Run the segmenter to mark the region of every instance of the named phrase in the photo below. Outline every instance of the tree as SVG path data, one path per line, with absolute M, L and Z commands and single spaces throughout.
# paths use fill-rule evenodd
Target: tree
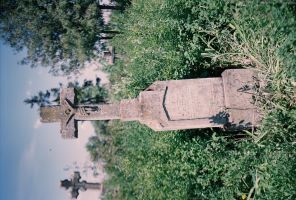
M 58 102 L 59 100 L 59 93 L 60 89 L 58 88 L 53 88 L 49 90 L 44 91 L 46 92 L 40 91 L 39 90 L 38 94 L 24 100 L 25 103 L 30 105 L 31 108 L 33 108 L 35 104 L 36 105 L 40 107 L 40 106 L 44 106 L 52 104 L 54 102 Z
M 85 62 L 93 58 L 102 48 L 100 33 L 110 33 L 115 34 L 119 32 L 109 30 L 104 24 L 101 9 L 120 9 L 116 6 L 100 5 L 98 1 L 94 0 L 75 0 L 71 1 L 67 0 L 1 0 L 0 19 L 0 35 L 9 45 L 17 50 L 27 49 L 27 55 L 21 63 L 29 64 L 33 67 L 40 65 L 45 66 L 50 66 L 50 72 L 54 74 L 60 74 L 67 75 L 83 67 Z
M 84 82 L 81 86 L 78 82 L 70 82 L 67 87 L 74 87 L 76 92 L 75 98 L 76 97 L 77 104 L 90 104 L 105 103 L 105 102 L 107 98 L 107 93 L 106 89 L 105 89 L 98 84 L 100 84 L 100 80 L 98 77 L 95 84 L 90 80 L 84 80 Z M 35 105 L 41 107 L 39 106 L 44 106 L 53 104 L 53 103 L 57 104 L 59 103 L 59 99 L 60 91 L 63 86 L 60 82 L 59 87 L 48 89 L 50 90 L 43 91 L 39 91 L 37 94 L 25 99 L 24 101 L 25 103 L 30 105 L 31 109 Z
M 91 160 L 94 161 L 98 161 L 100 159 L 105 159 L 108 154 L 108 150 L 107 145 L 108 147 L 108 141 L 106 139 L 102 139 L 98 136 L 94 136 L 90 137 L 86 146 L 87 151 L 90 153 Z

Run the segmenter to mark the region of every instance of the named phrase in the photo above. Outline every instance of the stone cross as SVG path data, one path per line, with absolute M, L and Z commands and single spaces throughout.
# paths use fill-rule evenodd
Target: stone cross
M 61 128 L 60 132 L 63 138 L 74 138 L 78 136 L 77 121 L 94 120 L 100 120 L 119 119 L 119 104 L 114 104 L 92 105 L 76 105 L 75 100 L 75 93 L 74 88 L 66 88 L 61 91 L 60 98 L 60 105 L 50 106 L 41 107 L 40 110 L 41 122 L 49 123 L 54 122 L 61 122 Z
M 95 105 L 76 105 L 74 101 L 75 94 L 73 88 L 63 89 L 60 96 L 60 106 L 55 106 L 41 107 L 41 122 L 61 122 L 61 133 L 63 137 L 68 138 L 77 137 L 77 120 L 105 120 L 120 119 L 123 121 L 137 121 L 146 125 L 156 131 L 160 131 L 203 128 L 219 127 L 229 129 L 240 129 L 251 128 L 259 125 L 261 117 L 256 105 L 256 91 L 260 85 L 256 71 L 248 69 L 230 69 L 224 71 L 221 77 L 179 80 L 157 81 L 152 84 L 144 91 L 140 92 L 139 96 L 135 99 L 123 100 L 120 103 Z
M 73 199 L 77 199 L 78 195 L 79 195 L 79 190 L 81 190 L 85 191 L 88 189 L 95 189 L 100 190 L 101 188 L 101 184 L 99 183 L 89 183 L 85 181 L 80 181 L 81 177 L 79 172 L 74 172 L 73 178 L 69 180 L 67 179 L 61 181 L 61 187 L 63 187 L 67 190 L 70 188 L 72 188 L 71 195 Z

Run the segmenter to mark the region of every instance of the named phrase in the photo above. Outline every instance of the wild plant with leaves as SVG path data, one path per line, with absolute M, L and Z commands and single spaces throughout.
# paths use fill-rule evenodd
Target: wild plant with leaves
M 103 87 L 100 86 L 100 79 L 98 78 L 97 77 L 95 85 L 92 80 L 84 80 L 83 84 L 78 84 L 80 83 L 76 81 L 74 82 L 69 82 L 66 87 L 71 87 L 75 89 L 75 93 L 76 93 L 75 97 L 78 104 L 93 104 L 104 103 L 107 99 L 107 90 Z M 41 106 L 45 106 L 54 104 L 58 104 L 60 101 L 60 92 L 61 90 L 64 86 L 60 83 L 58 87 L 53 88 L 43 91 L 39 91 L 37 94 L 25 99 L 24 101 L 25 103 L 30 105 L 32 109 L 35 105 L 39 107 Z
M 218 129 L 210 129 L 164 132 L 157 133 L 137 123 L 110 122 L 104 132 L 105 144 L 96 149 L 105 153 L 92 158 L 105 160 L 110 179 L 105 182 L 107 190 L 106 199 L 228 199 L 265 199 L 296 199 L 296 193 L 296 94 L 296 59 L 295 54 L 296 34 L 295 3 L 276 0 L 266 1 L 253 0 L 249 1 L 191 0 L 133 0 L 126 13 L 113 15 L 112 21 L 121 25 L 123 34 L 117 36 L 111 41 L 123 59 L 108 68 L 112 84 L 112 99 L 136 97 L 138 93 L 156 80 L 162 80 L 218 76 L 225 68 L 252 68 L 258 71 L 266 84 L 265 88 L 258 92 L 258 99 L 264 118 L 260 127 L 253 131 L 228 132 Z

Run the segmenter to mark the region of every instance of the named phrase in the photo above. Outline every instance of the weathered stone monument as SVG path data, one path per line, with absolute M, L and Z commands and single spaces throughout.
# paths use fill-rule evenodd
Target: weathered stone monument
M 110 46 L 112 47 L 109 47 L 107 51 L 103 51 L 103 56 L 109 65 L 113 65 L 115 62 L 115 51 L 114 47 Z
M 99 183 L 89 183 L 85 181 L 80 181 L 81 177 L 79 172 L 74 172 L 73 178 L 69 180 L 67 179 L 61 181 L 61 187 L 63 187 L 67 190 L 70 188 L 72 188 L 71 192 L 71 196 L 74 200 L 75 199 L 77 198 L 79 194 L 79 190 L 85 191 L 88 189 L 93 189 L 100 190 L 101 188 L 101 184 Z
M 65 89 L 60 93 L 60 106 L 53 106 L 41 107 L 41 122 L 61 122 L 61 135 L 65 138 L 70 138 L 77 137 L 77 121 L 82 120 L 106 120 L 119 119 L 123 121 L 138 121 L 157 131 L 218 127 L 232 129 L 252 128 L 260 123 L 260 114 L 257 110 L 255 103 L 254 95 L 259 83 L 255 71 L 247 69 L 229 69 L 222 72 L 222 77 L 179 80 L 157 81 L 152 84 L 144 91 L 139 94 L 138 98 L 125 100 L 118 103 L 97 105 L 75 105 L 75 94 L 74 89 L 70 88 Z

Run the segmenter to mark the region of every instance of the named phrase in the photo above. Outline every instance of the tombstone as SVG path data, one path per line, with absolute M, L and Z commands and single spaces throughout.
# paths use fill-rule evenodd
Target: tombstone
M 114 47 L 110 46 L 108 50 L 103 52 L 103 56 L 109 65 L 113 65 L 115 62 L 115 51 Z
M 125 99 L 118 103 L 111 104 L 91 105 L 76 105 L 74 98 L 75 94 L 72 88 L 63 89 L 60 96 L 60 106 L 41 107 L 41 122 L 61 122 L 61 135 L 66 138 L 72 138 L 77 137 L 77 121 L 92 120 L 106 120 L 119 119 L 123 121 L 137 121 L 146 125 L 156 131 L 181 130 L 185 129 L 208 128 L 218 127 L 233 130 L 252 128 L 259 125 L 261 117 L 256 106 L 254 97 L 259 86 L 259 82 L 255 71 L 248 69 L 229 69 L 222 72 L 222 77 L 179 80 L 157 81 L 150 85 L 146 90 L 141 92 L 137 98 L 133 99 Z
M 81 177 L 79 172 L 74 172 L 73 178 L 69 180 L 67 179 L 61 181 L 61 187 L 64 187 L 67 191 L 70 187 L 72 189 L 71 192 L 71 197 L 76 200 L 79 194 L 79 190 L 85 191 L 88 189 L 92 189 L 101 190 L 102 188 L 100 183 L 89 183 L 85 181 L 80 181 Z

